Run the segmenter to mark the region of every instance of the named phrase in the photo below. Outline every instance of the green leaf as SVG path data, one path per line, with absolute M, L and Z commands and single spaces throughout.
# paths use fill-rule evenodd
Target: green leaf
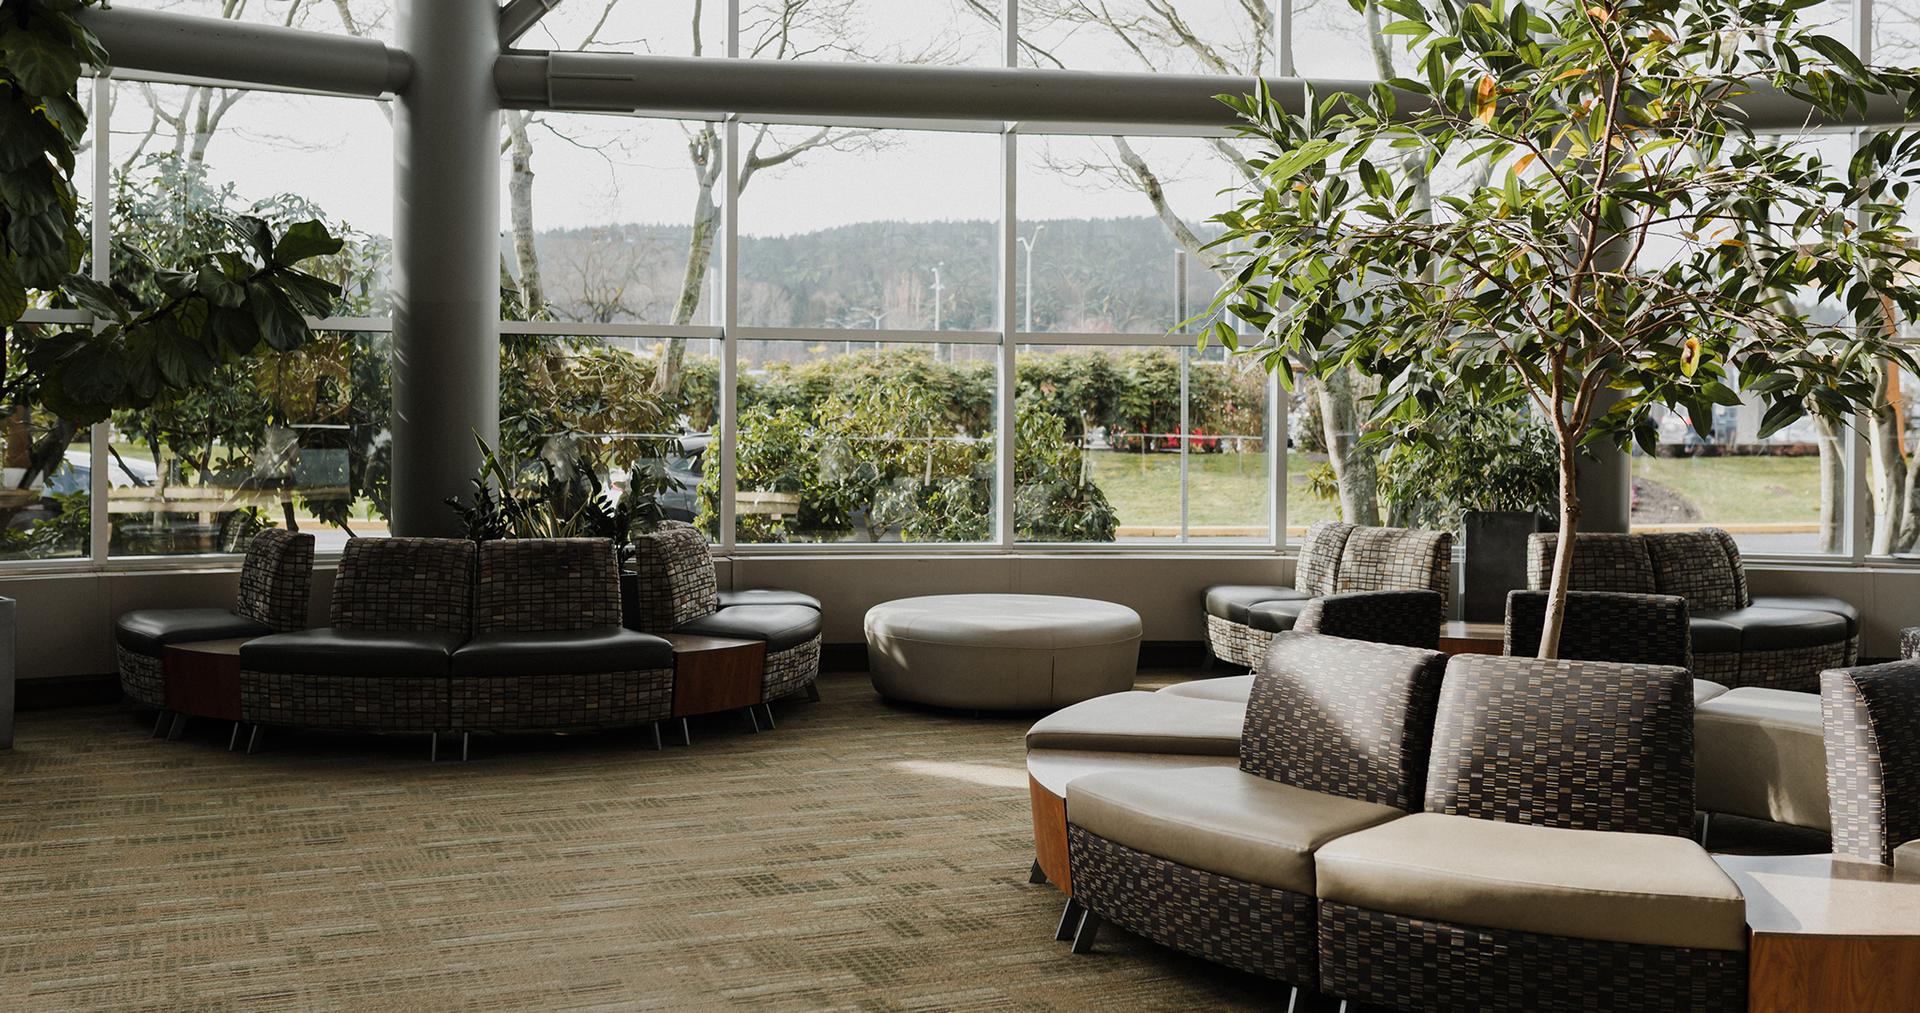
M 123 322 L 131 316 L 121 298 L 106 285 L 86 275 L 73 274 L 63 279 L 61 287 L 65 294 L 83 309 L 100 317 Z
M 234 308 L 244 306 L 247 295 L 246 287 L 230 278 L 217 266 L 211 263 L 201 264 L 196 274 L 196 289 L 212 306 Z
M 119 399 L 126 385 L 127 374 L 121 351 L 107 341 L 92 341 L 82 346 L 62 362 L 59 372 L 59 386 L 70 402 L 94 409 L 87 414 L 98 414 L 93 418 L 82 418 L 75 421 L 92 422 L 104 417 L 107 409 Z
M 273 249 L 272 260 L 277 264 L 289 266 L 311 257 L 331 255 L 343 248 L 343 241 L 331 235 L 323 223 L 317 220 L 306 220 L 290 225 Z
M 12 257 L 0 253 L 0 327 L 9 326 L 20 318 L 28 306 L 26 287 L 20 277 Z
M 256 280 L 248 284 L 248 307 L 262 339 L 271 347 L 278 351 L 291 351 L 301 346 L 307 339 L 310 333 L 304 318 L 282 292 L 264 281 Z
M 30 93 L 36 96 L 64 95 L 75 91 L 82 64 L 63 31 L 58 37 L 39 29 L 23 27 L 17 23 L 8 26 L 0 36 L 0 59 L 4 59 L 11 76 Z
M 260 343 L 260 331 L 251 313 L 244 309 L 228 308 L 215 305 L 209 312 L 206 327 L 210 338 L 223 344 L 234 353 L 240 355 L 251 355 Z
M 168 385 L 178 388 L 188 388 L 203 382 L 213 370 L 215 364 L 205 348 L 186 334 L 172 317 L 163 317 L 154 323 L 153 342 L 154 361 L 161 375 Z

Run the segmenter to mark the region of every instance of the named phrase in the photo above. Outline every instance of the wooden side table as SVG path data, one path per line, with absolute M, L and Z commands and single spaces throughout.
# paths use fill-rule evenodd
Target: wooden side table
M 236 746 L 241 722 L 240 689 L 240 647 L 254 638 L 227 639 L 166 645 L 161 655 L 165 706 L 174 716 L 166 737 L 177 740 L 191 717 L 206 717 L 235 722 L 228 749 Z
M 1748 1011 L 1757 1013 L 1910 1013 L 1920 1001 L 1920 878 L 1879 866 L 1834 861 L 1830 855 L 1764 856 L 1715 855 L 1715 859 L 1735 881 L 1744 896 L 1750 934 Z
M 691 745 L 688 717 L 744 709 L 758 732 L 760 716 L 754 711 L 764 703 L 766 643 L 762 641 L 716 637 L 694 634 L 670 633 L 662 635 L 674 649 L 675 671 L 671 716 L 679 719 L 684 745 Z M 771 727 L 771 711 L 766 716 Z
M 1470 622 L 1456 620 L 1443 623 L 1440 634 L 1439 649 L 1447 655 L 1470 654 L 1482 654 L 1499 655 L 1504 652 L 1505 638 L 1505 627 L 1500 623 Z

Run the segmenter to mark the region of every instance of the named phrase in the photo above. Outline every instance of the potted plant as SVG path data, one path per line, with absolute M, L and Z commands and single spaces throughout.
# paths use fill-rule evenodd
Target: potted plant
M 1875 375 L 1885 361 L 1913 368 L 1913 357 L 1894 341 L 1898 316 L 1920 311 L 1920 251 L 1900 219 L 1920 161 L 1920 139 L 1907 129 L 1866 129 L 1849 164 L 1831 165 L 1803 138 L 1756 136 L 1741 101 L 1763 86 L 1807 103 L 1809 118 L 1840 119 L 1878 95 L 1915 103 L 1916 72 L 1867 67 L 1840 43 L 1799 25 L 1804 3 L 1741 3 L 1736 0 L 1553 0 L 1543 3 L 1377 0 L 1393 16 L 1384 37 L 1408 40 L 1418 72 L 1357 94 L 1308 95 L 1294 112 L 1266 93 L 1227 98 L 1263 150 L 1251 161 L 1260 185 L 1217 219 L 1235 276 L 1214 306 L 1259 330 L 1255 353 L 1290 386 L 1297 366 L 1320 376 L 1355 365 L 1380 378 L 1370 405 L 1375 440 L 1431 441 L 1425 421 L 1448 402 L 1532 406 L 1554 435 L 1560 531 L 1540 654 L 1556 657 L 1581 508 L 1575 477 L 1583 446 L 1653 446 L 1660 406 L 1705 425 L 1714 406 L 1740 403 L 1734 380 L 1765 403 L 1763 436 L 1809 413 L 1838 424 L 1873 406 Z M 1209 329 L 1222 343 L 1239 348 L 1234 325 L 1223 317 Z M 1841 312 L 1812 313 L 1806 303 L 1823 301 Z
M 1525 547 L 1529 535 L 1552 527 L 1549 515 L 1554 503 L 1557 461 L 1552 434 L 1526 404 L 1489 407 L 1466 403 L 1447 403 L 1421 427 L 1426 439 L 1398 441 L 1381 455 L 1381 483 L 1390 505 L 1391 523 L 1400 526 L 1455 530 L 1463 537 L 1464 559 L 1460 598 L 1462 619 L 1479 622 L 1500 622 L 1504 617 L 1506 592 L 1525 586 Z

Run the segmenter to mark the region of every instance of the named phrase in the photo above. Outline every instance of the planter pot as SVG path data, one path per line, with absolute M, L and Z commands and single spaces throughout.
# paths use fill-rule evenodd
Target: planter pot
M 1549 529 L 1548 520 L 1538 513 L 1522 511 L 1468 511 L 1463 514 L 1465 553 L 1465 571 L 1462 597 L 1462 617 L 1468 622 L 1504 622 L 1507 592 L 1526 587 L 1526 546 L 1529 535 Z
M 0 749 L 10 749 L 13 744 L 15 728 L 15 684 L 16 672 L 15 631 L 15 600 L 7 598 L 0 598 Z
M 637 573 L 623 569 L 620 574 L 620 583 L 622 610 L 622 625 L 628 629 L 638 631 L 642 630 L 639 612 L 638 597 L 639 577 Z

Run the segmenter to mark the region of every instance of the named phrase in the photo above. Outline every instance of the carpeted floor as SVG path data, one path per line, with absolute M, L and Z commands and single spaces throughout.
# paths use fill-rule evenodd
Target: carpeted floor
M 1075 957 L 1051 937 L 1062 898 L 1049 887 L 1025 884 L 1032 849 L 1021 737 L 1031 718 L 976 718 L 886 706 L 858 673 L 824 677 L 823 702 L 776 705 L 779 730 L 755 735 L 733 715 L 696 723 L 694 747 L 652 752 L 639 735 L 476 742 L 472 762 L 427 762 L 425 740 L 269 735 L 254 757 L 225 752 L 227 729 L 207 722 L 176 742 L 151 739 L 135 717 L 110 707 L 24 713 L 15 750 L 0 754 L 0 1007 L 37 1009 L 177 1007 L 794 1009 L 827 1010 L 1264 1008 L 1286 999 L 1279 988 L 1110 932 L 1094 955 Z

